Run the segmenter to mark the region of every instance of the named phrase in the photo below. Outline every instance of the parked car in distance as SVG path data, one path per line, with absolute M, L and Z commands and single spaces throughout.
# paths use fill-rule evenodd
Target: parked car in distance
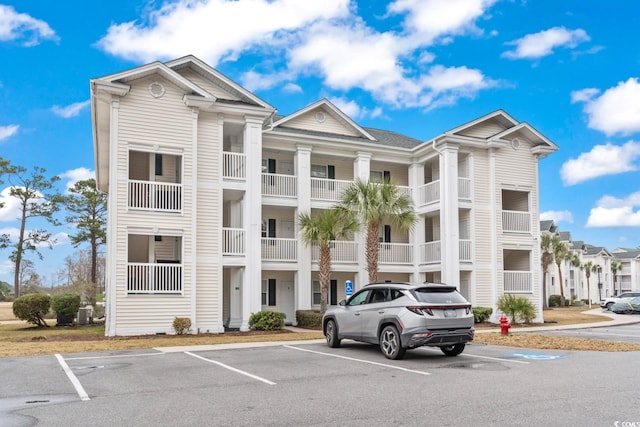
M 390 359 L 401 359 L 407 350 L 423 346 L 438 346 L 446 356 L 456 356 L 463 352 L 466 343 L 474 339 L 474 320 L 471 305 L 457 290 L 455 286 L 433 283 L 376 283 L 365 286 L 347 300 L 340 301 L 339 305 L 331 308 L 324 314 L 322 324 L 328 347 L 339 348 L 343 338 L 379 345 L 384 356 Z
M 640 313 L 640 297 L 633 297 L 635 298 L 627 299 L 615 303 L 611 306 L 610 310 L 615 313 L 621 314 Z
M 608 310 L 610 310 L 614 303 L 630 300 L 632 298 L 640 296 L 640 292 L 626 292 L 619 295 L 607 298 L 600 303 L 601 308 Z

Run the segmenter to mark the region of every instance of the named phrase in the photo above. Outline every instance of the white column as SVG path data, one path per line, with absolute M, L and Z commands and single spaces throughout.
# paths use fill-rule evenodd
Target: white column
M 360 232 L 355 233 L 354 239 L 358 244 L 358 266 L 356 275 L 353 283 L 354 287 L 354 292 L 369 283 L 369 277 L 367 269 L 366 254 L 366 224 L 362 224 Z M 369 181 L 370 175 L 370 171 L 371 153 L 361 152 L 357 152 L 354 162 L 354 180 L 359 179 L 365 181 Z
M 243 216 L 246 239 L 246 258 L 247 262 L 242 289 L 242 324 L 240 329 L 244 331 L 249 329 L 248 322 L 250 314 L 261 310 L 261 282 L 262 278 L 261 265 L 261 229 L 262 217 L 261 208 L 262 204 L 261 187 L 262 147 L 262 120 L 258 118 L 245 117 L 244 142 L 246 157 L 247 190 L 245 194 Z
M 411 281 L 416 282 L 423 281 L 420 275 L 419 270 L 421 246 L 425 241 L 425 220 L 424 215 L 418 215 L 416 224 L 414 226 L 413 231 L 410 232 L 409 241 L 412 245 L 413 257 L 413 270 L 411 278 Z M 414 211 L 418 198 L 418 187 L 424 183 L 424 165 L 416 163 L 412 163 L 409 167 L 408 176 L 408 183 L 411 190 L 411 196 L 413 201 Z
M 296 310 L 305 310 L 311 308 L 312 277 L 311 272 L 311 245 L 305 246 L 301 239 L 297 239 L 298 267 L 295 275 L 296 299 Z M 310 199 L 311 181 L 311 147 L 298 145 L 295 159 L 297 182 L 297 190 L 298 200 L 296 216 L 301 213 L 311 213 L 311 203 Z
M 459 287 L 460 276 L 459 271 L 459 226 L 458 203 L 458 146 L 446 145 L 440 151 L 440 167 L 441 221 L 441 227 L 442 281 L 447 284 Z

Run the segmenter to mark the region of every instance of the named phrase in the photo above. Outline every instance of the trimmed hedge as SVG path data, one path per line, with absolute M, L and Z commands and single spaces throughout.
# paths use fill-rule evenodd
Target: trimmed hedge
M 296 310 L 296 317 L 297 325 L 301 327 L 310 327 L 308 328 L 320 327 L 322 322 L 322 313 L 318 310 Z
M 39 326 L 49 327 L 44 318 L 50 310 L 51 303 L 51 299 L 49 295 L 41 293 L 34 293 L 21 296 L 14 301 L 12 307 L 14 316 L 29 323 Z
M 191 322 L 190 318 L 180 317 L 175 317 L 174 322 L 173 320 L 172 326 L 177 335 L 181 335 L 186 334 L 190 332 L 192 323 Z
M 472 308 L 474 319 L 474 323 L 482 323 L 488 321 L 488 320 L 492 314 L 493 310 L 491 307 L 474 307 Z
M 561 296 L 559 295 L 550 295 L 548 299 L 548 303 L 549 307 L 560 307 L 561 303 Z
M 51 308 L 56 314 L 67 317 L 75 317 L 80 307 L 81 302 L 80 295 L 74 294 L 59 294 L 61 295 L 56 295 L 51 298 Z
M 256 313 L 252 313 L 249 319 L 249 328 L 252 330 L 279 330 L 283 328 L 286 315 L 285 313 L 264 310 Z

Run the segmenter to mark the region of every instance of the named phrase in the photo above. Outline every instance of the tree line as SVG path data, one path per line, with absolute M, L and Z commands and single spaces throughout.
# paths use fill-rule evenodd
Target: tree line
M 22 292 L 21 285 L 29 283 L 25 273 L 31 272 L 29 279 L 37 278 L 37 272 L 33 271 L 33 262 L 27 257 L 31 255 L 37 256 L 40 260 L 44 259 L 40 247 L 52 248 L 56 241 L 51 231 L 41 226 L 30 228 L 33 222 L 42 219 L 53 226 L 59 226 L 65 223 L 72 226 L 74 233 L 69 234 L 70 241 L 75 248 L 85 243 L 89 245 L 88 254 L 90 269 L 89 280 L 93 285 L 93 291 L 89 293 L 87 302 L 95 304 L 96 294 L 95 289 L 98 282 L 99 266 L 98 247 L 106 243 L 106 217 L 107 195 L 98 191 L 95 179 L 79 180 L 65 194 L 56 190 L 56 184 L 61 177 L 48 175 L 44 168 L 35 166 L 31 169 L 13 164 L 8 160 L 0 157 L 0 186 L 8 185 L 10 197 L 16 202 L 18 214 L 16 219 L 19 223 L 19 230 L 16 237 L 5 234 L 0 234 L 0 249 L 10 249 L 9 259 L 13 265 L 14 279 L 13 278 L 14 297 L 19 297 Z M 69 258 L 64 261 L 68 264 L 73 264 L 73 259 Z M 4 208 L 5 203 L 0 202 L 0 209 Z

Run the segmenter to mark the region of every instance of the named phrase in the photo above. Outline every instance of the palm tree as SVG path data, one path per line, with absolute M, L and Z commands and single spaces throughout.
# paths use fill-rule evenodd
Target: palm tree
M 614 280 L 614 294 L 617 294 L 616 287 L 616 281 L 617 273 L 621 271 L 622 269 L 622 263 L 616 260 L 612 260 L 611 263 L 610 267 Z M 620 285 L 620 294 L 621 292 L 621 283 Z
M 552 247 L 553 257 L 558 268 L 560 291 L 561 302 L 561 306 L 564 307 L 565 305 L 564 290 L 564 284 L 563 282 L 561 264 L 571 255 L 565 243 L 561 241 L 559 237 L 555 236 L 552 240 Z
M 592 261 L 587 261 L 583 266 L 583 267 L 585 271 L 585 275 L 587 282 L 587 286 L 588 302 L 590 309 L 591 307 L 590 290 L 590 278 L 591 272 L 596 273 L 598 268 L 598 265 L 594 265 Z
M 359 219 L 362 224 L 366 224 L 366 242 L 365 246 L 369 283 L 377 282 L 379 250 L 379 230 L 384 221 L 390 221 L 391 225 L 403 231 L 410 231 L 417 220 L 410 198 L 399 191 L 398 186 L 386 180 L 382 184 L 358 179 L 345 189 L 339 209 L 349 212 L 353 212 Z
M 549 265 L 553 262 L 552 241 L 552 235 L 547 233 L 542 235 L 540 244 L 542 253 L 541 256 L 541 261 L 543 273 L 542 283 L 543 293 L 543 307 L 548 308 L 547 292 L 546 287 L 546 279 L 549 269 Z
M 331 274 L 331 264 L 330 241 L 338 239 L 342 239 L 351 233 L 357 231 L 358 225 L 353 215 L 345 215 L 345 212 L 337 209 L 328 209 L 312 217 L 309 213 L 301 213 L 298 217 L 302 241 L 307 245 L 318 245 L 320 250 L 319 275 L 319 279 L 321 290 L 321 313 L 324 314 L 327 308 L 328 287 L 330 282 Z

